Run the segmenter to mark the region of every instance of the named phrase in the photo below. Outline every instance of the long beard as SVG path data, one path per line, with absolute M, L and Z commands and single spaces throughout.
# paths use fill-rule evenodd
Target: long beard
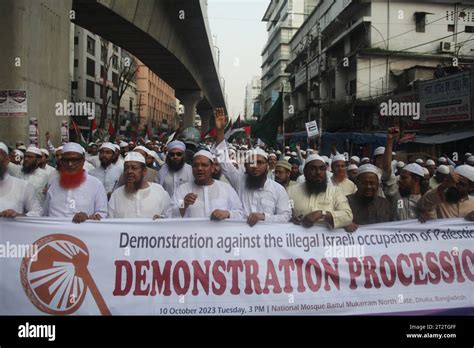
M 143 176 L 139 181 L 129 182 L 128 181 L 125 185 L 125 192 L 128 194 L 132 194 L 136 193 L 141 187 L 144 179 Z
M 61 170 L 59 172 L 60 175 L 59 180 L 60 186 L 65 189 L 73 189 L 78 187 L 85 181 L 86 177 L 86 172 L 82 169 L 76 172 L 72 173 L 71 173 Z
M 176 172 L 182 169 L 185 163 L 184 158 L 185 157 L 182 157 L 180 162 L 178 163 L 173 162 L 168 156 L 166 159 L 166 163 L 168 166 L 170 171 L 172 172 Z
M 263 187 L 267 179 L 268 171 L 268 170 L 258 176 L 253 176 L 249 174 L 246 175 L 246 188 L 249 189 L 253 190 L 258 189 Z
M 318 194 L 326 191 L 327 187 L 327 183 L 325 180 L 321 182 L 311 181 L 306 180 L 305 183 L 307 193 L 311 195 L 312 194 Z
M 463 196 L 460 192 L 456 187 L 449 187 L 445 193 L 446 201 L 448 203 L 454 204 L 459 202 L 463 197 Z
M 7 171 L 7 166 L 5 166 L 2 164 L 0 164 L 0 180 L 3 180 Z
M 104 159 L 100 160 L 100 161 L 102 168 L 106 169 L 111 163 L 112 165 L 112 161 L 111 160 Z
M 410 196 L 411 192 L 409 188 L 407 188 L 399 187 L 399 192 L 401 196 L 405 198 Z
M 30 174 L 35 171 L 38 167 L 38 165 L 37 163 L 30 165 L 25 165 L 25 163 L 24 163 L 22 168 L 22 172 L 26 174 Z

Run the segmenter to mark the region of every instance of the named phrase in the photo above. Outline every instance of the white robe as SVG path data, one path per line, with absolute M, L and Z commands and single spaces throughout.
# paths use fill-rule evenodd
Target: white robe
M 164 216 L 169 208 L 171 199 L 168 194 L 161 185 L 154 183 L 148 183 L 148 187 L 131 194 L 126 193 L 125 186 L 121 186 L 112 193 L 108 206 L 108 210 L 109 218 L 153 218 L 154 215 L 159 215 Z
M 121 169 L 118 165 L 110 164 L 105 170 L 102 166 L 92 169 L 88 174 L 95 177 L 104 185 L 105 190 L 107 194 L 112 193 L 118 186 L 119 180 L 123 172 L 123 165 Z
M 10 209 L 14 210 L 20 214 L 26 214 L 26 216 L 41 216 L 42 212 L 42 207 L 37 197 L 34 187 L 26 181 L 12 176 L 6 173 L 4 179 L 0 181 L 0 212 Z
M 288 222 L 291 216 L 291 210 L 288 195 L 284 187 L 272 180 L 267 179 L 262 189 L 251 190 L 246 187 L 246 175 L 235 168 L 228 157 L 226 142 L 222 141 L 218 146 L 213 148 L 213 152 L 216 156 L 221 166 L 222 171 L 238 194 L 242 202 L 245 213 L 248 215 L 252 213 L 264 213 L 265 217 L 265 221 L 272 222 Z
M 245 215 L 243 209 L 242 204 L 235 190 L 229 185 L 218 180 L 214 180 L 213 184 L 205 186 L 200 186 L 192 182 L 188 182 L 182 185 L 176 190 L 172 200 L 171 208 L 167 216 L 176 218 L 181 217 L 180 211 L 180 207 L 183 207 L 185 196 L 190 193 L 195 193 L 197 196 L 196 202 L 187 208 L 183 217 L 188 218 L 210 218 L 213 211 L 217 209 L 222 210 L 229 211 L 230 215 L 230 219 L 244 219 Z
M 45 194 L 44 192 L 46 187 L 47 187 L 49 175 L 46 171 L 40 168 L 35 169 L 32 173 L 28 174 L 23 173 L 22 166 L 14 164 L 10 162 L 8 165 L 8 173 L 13 176 L 27 181 L 34 187 L 36 194 L 40 204 L 43 204 L 45 199 Z
M 93 156 L 87 156 L 85 159 L 85 161 L 93 165 L 94 168 L 96 168 L 100 166 L 100 163 L 99 156 L 97 155 Z
M 189 164 L 185 163 L 182 169 L 176 172 L 170 171 L 167 164 L 166 164 L 160 169 L 156 178 L 155 182 L 161 184 L 171 197 L 173 197 L 175 190 L 181 185 L 187 182 L 194 181 L 194 178 L 192 172 L 192 168 Z
M 83 212 L 89 215 L 99 213 L 103 218 L 107 218 L 107 196 L 101 182 L 95 177 L 86 174 L 86 179 L 78 188 L 72 189 L 65 189 L 60 186 L 59 181 L 59 176 L 55 176 L 52 181 L 47 193 L 44 209 L 44 215 L 52 217 L 73 217 L 76 213 Z

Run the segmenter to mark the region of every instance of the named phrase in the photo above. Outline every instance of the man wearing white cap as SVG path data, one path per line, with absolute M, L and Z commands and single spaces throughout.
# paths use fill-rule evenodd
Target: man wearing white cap
M 156 180 L 156 182 L 163 186 L 170 196 L 173 197 L 175 191 L 180 185 L 194 180 L 191 166 L 185 162 L 185 156 L 186 146 L 183 142 L 175 140 L 167 144 L 167 156 L 164 164 L 159 171 Z
M 21 166 L 10 163 L 9 162 L 8 169 L 9 174 L 15 177 L 28 181 L 35 189 L 38 199 L 42 205 L 45 198 L 44 191 L 47 186 L 49 177 L 48 173 L 39 167 L 42 155 L 41 149 L 31 146 L 27 148 L 24 156 L 23 165 Z
M 436 170 L 435 174 L 434 175 L 430 180 L 429 182 L 429 186 L 430 190 L 436 189 L 436 188 L 446 180 L 450 172 L 450 170 L 448 166 L 444 165 L 440 165 Z
M 474 156 L 469 156 L 466 161 L 466 164 L 471 166 L 474 167 Z
M 99 150 L 99 154 L 100 166 L 91 170 L 89 173 L 92 176 L 96 177 L 102 183 L 109 198 L 114 190 L 118 187 L 119 181 L 123 171 L 123 167 L 120 167 L 119 164 L 112 164 L 115 154 L 115 147 L 111 142 L 107 142 L 102 144 Z
M 358 166 L 360 163 L 360 158 L 357 156 L 354 156 L 350 157 L 349 164 L 352 165 L 350 164 Z
M 428 159 L 425 164 L 425 168 L 427 168 L 429 172 L 430 175 L 430 179 L 433 176 L 436 170 L 436 164 L 432 159 Z
M 352 181 L 355 184 L 357 184 L 357 178 L 358 166 L 354 164 L 350 164 L 347 168 L 347 175 L 348 179 Z
M 369 164 L 370 164 L 370 159 L 367 157 L 363 157 L 360 162 L 360 165 Z
M 241 202 L 235 190 L 228 184 L 212 178 L 214 167 L 213 161 L 214 157 L 209 151 L 201 150 L 196 153 L 193 158 L 193 171 L 194 181 L 187 182 L 177 188 L 172 199 L 172 206 L 169 215 L 175 218 L 181 217 L 188 218 L 209 218 L 212 220 L 237 219 L 243 219 L 245 216 Z
M 268 171 L 268 178 L 272 180 L 275 180 L 275 170 L 277 159 L 277 158 L 276 154 L 272 153 L 268 155 L 269 170 Z
M 24 153 L 21 151 L 17 149 L 14 149 L 10 154 L 10 163 L 12 163 L 18 165 L 22 165 L 24 157 Z
M 330 181 L 333 185 L 341 188 L 345 196 L 349 196 L 357 191 L 356 185 L 350 180 L 347 177 L 345 158 L 344 155 L 339 154 L 334 156 L 332 160 L 331 165 L 333 175 L 330 179 Z
M 223 172 L 233 187 L 237 192 L 242 202 L 244 210 L 247 215 L 247 222 L 251 227 L 260 221 L 275 222 L 288 222 L 291 216 L 288 195 L 283 187 L 273 180 L 268 180 L 268 155 L 260 148 L 252 150 L 247 153 L 245 166 L 246 174 L 236 169 L 232 164 L 228 156 L 227 147 L 224 138 L 224 129 L 226 125 L 226 117 L 222 108 L 218 108 L 215 113 L 215 124 L 217 131 L 216 147 L 213 150 L 221 166 Z
M 385 198 L 378 196 L 379 181 L 377 168 L 369 163 L 360 167 L 357 174 L 357 192 L 347 197 L 349 203 L 353 214 L 353 222 L 349 225 L 345 227 L 346 231 L 353 232 L 361 225 L 371 224 L 392 221 L 393 215 L 392 210 L 392 206 L 389 201 Z
M 318 155 L 309 155 L 305 162 L 304 170 L 305 182 L 291 186 L 288 191 L 290 199 L 293 205 L 293 222 L 297 224 L 301 224 L 305 227 L 310 227 L 318 223 L 323 223 L 334 229 L 347 226 L 352 222 L 352 213 L 346 197 L 341 188 L 328 184 L 327 171 L 327 165 L 324 158 Z
M 164 217 L 170 206 L 170 197 L 160 184 L 145 181 L 147 168 L 145 159 L 140 153 L 131 151 L 125 158 L 124 163 L 124 170 L 125 184 L 114 191 L 111 196 L 108 206 L 108 210 L 109 218 L 157 218 Z
M 93 167 L 96 168 L 100 166 L 100 161 L 98 152 L 99 150 L 99 146 L 95 143 L 91 143 L 88 145 L 88 149 L 89 153 L 87 154 L 86 155 L 86 161 L 91 164 L 92 164 Z
M 59 175 L 53 179 L 47 193 L 44 212 L 44 216 L 57 217 L 73 217 L 72 222 L 79 223 L 86 221 L 87 219 L 98 220 L 107 216 L 107 195 L 101 182 L 96 178 L 87 174 L 84 169 L 85 155 L 85 151 L 82 146 L 76 143 L 68 143 L 64 145 L 60 166 Z
M 129 151 L 129 144 L 127 142 L 121 141 L 119 145 L 120 147 L 120 152 L 123 159 L 126 157 Z
M 41 150 L 42 156 L 41 158 L 39 167 L 47 172 L 48 176 L 55 172 L 56 169 L 48 164 L 49 155 L 49 151 L 47 149 L 43 149 L 43 148 L 39 150 Z
M 31 216 L 41 216 L 42 212 L 42 208 L 34 188 L 32 185 L 25 180 L 14 177 L 8 174 L 7 170 L 9 161 L 8 148 L 4 143 L 0 142 L 0 217 L 11 218 L 22 215 Z
M 469 221 L 474 221 L 474 197 L 468 195 L 474 191 L 474 167 L 466 165 L 460 165 L 455 170 L 450 172 L 446 180 L 435 189 L 428 192 L 424 195 L 420 202 L 420 207 L 424 210 L 430 212 L 430 218 L 435 217 L 439 219 L 444 218 L 451 218 L 466 217 Z

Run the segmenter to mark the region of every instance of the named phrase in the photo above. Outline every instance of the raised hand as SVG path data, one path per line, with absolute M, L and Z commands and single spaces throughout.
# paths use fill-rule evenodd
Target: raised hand
M 217 130 L 224 130 L 227 123 L 227 118 L 224 111 L 224 108 L 216 108 L 214 113 L 215 117 L 215 126 Z

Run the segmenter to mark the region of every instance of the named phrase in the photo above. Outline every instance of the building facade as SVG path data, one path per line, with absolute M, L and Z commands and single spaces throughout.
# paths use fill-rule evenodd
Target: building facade
M 254 115 L 256 111 L 254 105 L 259 102 L 259 99 L 261 91 L 261 76 L 254 76 L 250 82 L 246 85 L 245 102 L 244 117 L 247 121 L 247 119 L 251 119 Z

